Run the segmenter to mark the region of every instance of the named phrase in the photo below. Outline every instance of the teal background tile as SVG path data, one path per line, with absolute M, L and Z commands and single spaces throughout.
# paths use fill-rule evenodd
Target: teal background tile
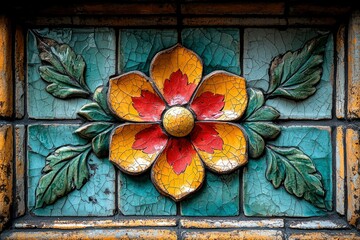
M 170 47 L 176 44 L 178 39 L 176 30 L 168 29 L 164 30 L 152 29 L 127 29 L 120 31 L 120 52 L 119 56 L 120 70 L 121 73 L 137 70 L 142 72 L 149 76 L 149 69 L 150 63 L 153 57 L 160 51 Z
M 86 63 L 85 78 L 87 84 L 93 92 L 100 85 L 107 84 L 109 77 L 115 73 L 115 49 L 116 45 L 115 30 L 106 28 L 94 28 L 74 29 L 70 28 L 54 29 L 46 29 L 37 30 L 41 36 L 53 39 L 60 43 L 65 43 L 72 47 L 75 52 L 83 57 Z M 58 99 L 47 93 L 45 89 L 47 85 L 40 77 L 38 70 L 41 63 L 38 53 L 36 42 L 33 34 L 29 31 L 27 44 L 28 84 L 28 113 L 30 118 L 45 119 L 54 119 L 58 118 L 65 119 L 73 119 L 78 118 L 77 111 L 85 104 L 90 101 L 78 98 L 69 100 L 64 100 Z
M 244 212 L 246 216 L 297 216 L 305 217 L 326 215 L 327 212 L 315 207 L 310 203 L 287 193 L 283 187 L 276 189 L 273 186 L 265 177 L 266 167 L 266 157 L 262 157 L 259 159 L 251 159 L 244 170 L 243 181 L 243 196 Z M 300 126 L 296 127 L 283 127 L 280 135 L 276 140 L 268 143 L 277 146 L 297 146 L 314 161 L 316 167 L 322 176 L 322 182 L 326 191 L 326 195 L 325 202 L 330 210 L 332 207 L 332 152 L 330 134 L 330 127 L 315 127 Z
M 283 31 L 275 29 L 263 29 L 258 28 L 254 29 L 245 29 L 244 34 L 244 67 L 243 72 L 249 86 L 261 88 L 267 90 L 269 81 L 268 72 L 272 59 L 278 55 L 283 54 L 290 50 L 295 51 L 302 47 L 307 41 L 316 36 L 321 32 L 315 29 L 300 28 L 296 29 L 287 29 Z M 321 80 L 317 87 L 317 92 L 306 100 L 298 102 L 281 98 L 271 99 L 267 101 L 267 105 L 273 106 L 280 111 L 282 119 L 327 119 L 331 118 L 332 102 L 332 87 L 333 57 L 333 38 L 331 36 L 327 45 L 325 57 L 323 65 L 323 72 Z
M 41 176 L 41 171 L 45 164 L 45 158 L 58 147 L 68 144 L 77 145 L 85 144 L 87 142 L 72 132 L 77 129 L 80 125 L 32 125 L 28 127 L 28 194 L 28 209 L 38 216 L 109 216 L 114 214 L 115 210 L 115 171 L 113 166 L 108 159 L 99 159 L 92 153 L 89 159 L 89 165 L 90 177 L 87 183 L 79 190 L 74 190 L 66 196 L 61 198 L 52 205 L 39 209 L 33 210 L 35 203 L 35 191 L 39 180 Z
M 121 173 L 119 175 L 120 184 L 119 185 L 119 199 L 120 211 L 125 215 L 176 215 L 176 203 L 170 199 L 160 194 L 159 193 L 151 181 L 149 171 L 143 174 L 138 176 L 132 176 Z
M 235 216 L 239 214 L 239 170 L 231 174 L 221 175 L 215 174 L 208 171 L 206 173 L 206 178 L 204 183 L 200 190 L 193 195 L 186 199 L 181 202 L 181 214 L 185 216 Z
M 238 29 L 224 28 L 189 28 L 182 31 L 182 41 L 184 46 L 194 51 L 202 58 L 204 66 L 204 75 L 216 70 L 225 70 L 237 74 L 241 74 L 240 63 L 240 34 Z

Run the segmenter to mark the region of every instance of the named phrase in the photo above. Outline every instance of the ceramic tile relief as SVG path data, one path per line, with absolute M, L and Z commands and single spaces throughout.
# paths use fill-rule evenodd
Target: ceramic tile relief
M 83 170 L 87 166 L 80 163 L 84 161 L 81 157 L 76 160 L 79 162 L 80 176 L 76 176 L 81 182 L 81 175 L 89 180 L 84 186 L 73 191 L 64 197 L 60 198 L 53 204 L 43 207 L 41 205 L 53 196 L 50 191 L 61 193 L 64 184 L 71 186 L 72 171 L 74 171 L 74 165 L 78 162 L 68 162 L 60 166 L 61 162 L 57 163 L 62 169 L 58 172 L 45 176 L 52 178 L 57 185 L 53 185 L 48 189 L 42 190 L 38 188 L 39 180 L 42 176 L 42 171 L 44 171 L 45 161 L 50 161 L 49 156 L 56 157 L 53 150 L 70 143 L 75 146 L 81 146 L 87 142 L 73 133 L 80 125 L 54 125 L 32 125 L 28 127 L 28 209 L 36 215 L 41 216 L 110 216 L 114 214 L 115 210 L 115 173 L 113 165 L 106 159 L 99 159 L 93 154 L 89 154 L 88 159 L 88 171 Z M 35 202 L 36 198 L 35 194 L 42 196 L 42 201 Z M 66 157 L 65 153 L 57 152 L 58 156 L 62 156 Z M 57 169 L 56 163 L 52 168 Z M 64 180 L 63 174 L 68 181 Z M 71 155 L 66 156 L 71 157 Z
M 247 80 L 249 86 L 261 88 L 267 91 L 268 87 L 269 77 L 268 73 L 269 67 L 269 63 L 274 58 L 280 54 L 284 54 L 288 51 L 294 51 L 302 47 L 306 41 L 322 33 L 320 30 L 308 29 L 286 29 L 286 31 L 282 31 L 274 29 L 264 29 L 259 28 L 255 29 L 245 29 L 244 36 L 244 76 Z M 315 94 L 302 102 L 298 102 L 290 100 L 277 98 L 268 100 L 267 105 L 275 107 L 281 114 L 280 119 L 326 119 L 331 118 L 332 102 L 333 46 L 333 41 L 331 33 L 326 46 L 322 69 L 322 75 Z
M 204 28 L 190 28 L 182 30 L 182 40 L 185 47 L 191 49 L 201 57 L 204 67 L 204 75 L 208 74 L 216 70 L 225 70 L 237 74 L 241 74 L 240 63 L 240 33 L 238 29 Z
M 269 159 L 265 156 L 256 160 L 251 158 L 245 169 L 243 179 L 243 200 L 244 212 L 246 216 L 304 216 L 304 217 L 325 215 L 330 213 L 316 207 L 312 204 L 289 194 L 284 188 L 275 189 L 267 179 L 269 168 L 267 169 Z M 315 127 L 299 126 L 297 127 L 283 127 L 280 135 L 276 140 L 268 143 L 278 146 L 288 147 L 291 146 L 297 146 L 312 159 L 319 173 L 324 184 L 325 195 L 324 202 L 325 206 L 328 211 L 332 211 L 332 154 L 330 134 L 330 127 Z M 282 158 L 283 164 L 280 165 L 280 171 L 284 171 L 284 168 L 300 167 L 299 166 L 288 164 Z M 301 183 L 301 177 L 293 173 L 287 177 L 289 181 L 293 181 L 289 178 L 296 178 L 297 184 Z M 294 188 L 289 183 L 288 188 Z M 287 173 L 292 173 L 288 169 Z
M 28 33 L 27 63 L 28 67 L 28 113 L 30 118 L 45 119 L 55 119 L 59 118 L 66 119 L 71 119 L 78 118 L 77 111 L 86 103 L 91 102 L 82 98 L 77 98 L 65 100 L 53 97 L 48 91 L 44 91 L 50 85 L 42 80 L 40 76 L 39 68 L 41 65 L 37 43 L 34 32 L 45 38 L 49 38 L 58 42 L 68 44 L 73 50 L 77 54 L 82 56 L 85 66 L 83 76 L 89 90 L 93 91 L 99 86 L 107 83 L 110 76 L 115 73 L 115 46 L 116 44 L 115 31 L 107 28 L 90 28 L 78 29 L 62 28 L 60 29 L 48 29 L 34 30 Z M 44 72 L 40 74 L 46 74 L 46 72 Z
M 118 75 L 113 75 L 105 81 L 88 81 L 86 55 L 76 53 L 76 47 L 47 36 L 42 31 L 32 31 L 41 63 L 36 67 L 44 84 L 42 91 L 58 101 L 69 102 L 69 107 L 76 99 L 88 99 L 72 112 L 82 117 L 82 124 L 72 125 L 55 125 L 32 125 L 29 129 L 29 172 L 31 187 L 29 191 L 29 207 L 39 215 L 60 215 L 59 205 L 79 203 L 75 209 L 79 209 L 85 204 L 85 211 L 66 209 L 63 215 L 111 215 L 116 207 L 124 215 L 174 215 L 179 213 L 185 216 L 236 216 L 241 213 L 240 198 L 247 199 L 252 192 L 240 191 L 240 170 L 248 165 L 246 174 L 259 174 L 258 169 L 262 168 L 267 172 L 262 177 L 269 188 L 264 192 L 256 190 L 256 203 L 263 201 L 266 194 L 271 195 L 280 191 L 288 198 L 295 198 L 318 215 L 326 214 L 326 210 L 332 207 L 328 198 L 331 170 L 329 165 L 318 164 L 318 156 L 295 140 L 282 143 L 283 139 L 293 127 L 285 128 L 278 126 L 276 120 L 285 116 L 281 107 L 270 106 L 269 102 L 283 98 L 301 104 L 318 94 L 317 83 L 321 82 L 329 39 L 329 34 L 314 34 L 303 42 L 293 51 L 280 52 L 267 61 L 269 85 L 262 90 L 253 87 L 252 83 L 240 75 L 240 36 L 238 29 L 185 29 L 181 34 L 185 44 L 177 43 L 177 32 L 173 30 L 119 30 Z M 111 182 L 102 175 L 106 172 L 99 169 L 106 166 L 118 170 L 117 187 L 114 183 L 116 175 L 112 169 Z M 98 197 L 93 197 L 93 181 L 99 181 L 96 186 L 101 188 L 105 183 L 112 184 L 112 190 L 98 189 Z M 87 207 L 84 198 L 107 209 L 100 213 Z M 116 193 L 117 206 L 112 198 L 103 195 Z M 303 209 L 294 215 L 307 216 L 308 212 Z M 263 164 L 251 171 L 253 165 L 259 163 Z M 55 134 L 63 134 L 62 138 L 55 138 Z M 300 132 L 308 127 L 298 127 Z M 253 184 L 254 180 L 250 180 L 245 184 Z M 306 133 L 303 139 L 310 137 Z M 249 211 L 246 204 L 245 213 Z M 42 160 L 36 160 L 40 155 Z

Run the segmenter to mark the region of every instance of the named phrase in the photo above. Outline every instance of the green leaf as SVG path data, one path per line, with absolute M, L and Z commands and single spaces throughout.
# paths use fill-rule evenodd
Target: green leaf
M 46 164 L 42 172 L 42 176 L 39 181 L 36 191 L 36 208 L 40 208 L 44 206 L 53 204 L 58 199 L 67 194 L 75 189 L 80 189 L 85 184 L 89 177 L 89 171 L 87 165 L 87 160 L 92 146 L 89 144 L 84 146 L 64 146 L 59 148 L 46 158 Z
M 89 123 L 82 126 L 78 128 L 75 132 L 76 133 L 82 137 L 87 139 L 91 139 L 109 128 L 113 126 L 113 124 L 109 123 L 99 122 L 95 122 L 93 123 Z
M 55 97 L 63 99 L 67 98 L 78 97 L 84 97 L 88 96 L 89 93 L 88 92 L 78 88 L 73 88 L 67 85 L 66 85 L 59 83 L 52 83 L 46 87 L 46 91 L 53 95 Z
M 257 133 L 265 139 L 275 139 L 279 134 L 281 130 L 280 131 L 280 127 L 277 126 L 270 122 L 247 122 L 249 123 L 244 123 L 243 126 L 249 128 Z
M 102 109 L 98 103 L 94 102 L 88 104 L 86 104 L 79 110 L 78 115 L 79 115 L 85 118 L 90 121 L 112 121 L 114 120 L 113 116 L 108 114 Z
M 108 87 L 100 86 L 95 91 L 93 97 L 94 99 L 105 112 L 110 115 L 111 113 L 111 112 L 108 106 L 107 97 Z
M 34 33 L 37 40 L 40 59 L 44 62 L 51 65 L 43 65 L 39 67 L 40 76 L 47 82 L 51 83 L 52 86 L 47 88 L 47 91 L 56 97 L 60 98 L 81 97 L 85 97 L 89 95 L 89 90 L 85 82 L 84 76 L 85 66 L 85 62 L 81 55 L 77 55 L 68 44 L 61 44 L 51 39 L 41 37 Z M 74 94 L 81 91 L 81 94 Z M 71 91 L 71 94 L 66 93 Z
M 267 145 L 267 164 L 266 177 L 273 185 L 276 188 L 283 184 L 287 192 L 300 198 L 303 198 L 311 203 L 318 208 L 325 209 L 325 191 L 321 180 L 321 176 L 317 171 L 313 162 L 308 156 L 299 149 L 294 147 L 279 147 Z
M 246 111 L 244 115 L 243 122 L 246 122 L 269 121 L 277 119 L 280 115 L 279 112 L 272 107 L 263 105 L 265 104 L 264 96 L 262 91 L 258 89 L 248 88 L 247 91 L 249 99 L 248 105 Z
M 92 143 L 92 148 L 94 153 L 100 158 L 108 157 L 109 152 L 110 136 L 112 131 L 114 127 L 112 127 L 110 128 L 93 138 Z
M 247 126 L 243 125 L 243 127 L 245 131 L 248 138 L 249 155 L 250 157 L 255 159 L 260 157 L 262 154 L 264 150 L 265 146 L 265 142 L 263 138 L 257 133 Z
M 320 80 L 322 72 L 322 66 L 326 44 L 328 39 L 328 35 L 323 35 L 312 39 L 306 43 L 304 47 L 294 52 L 288 52 L 283 55 L 280 55 L 273 59 L 269 72 L 270 78 L 268 92 L 268 97 L 283 97 L 295 100 L 303 100 L 314 94 L 317 91 L 315 86 Z

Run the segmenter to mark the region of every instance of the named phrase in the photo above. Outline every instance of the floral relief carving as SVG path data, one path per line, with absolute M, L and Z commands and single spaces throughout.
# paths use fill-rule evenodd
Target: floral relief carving
M 109 157 L 110 161 L 122 171 L 128 174 L 137 175 L 151 169 L 151 178 L 158 191 L 176 201 L 180 201 L 202 187 L 206 170 L 221 174 L 229 173 L 246 164 L 249 160 L 254 161 L 265 153 L 267 160 L 266 178 L 275 188 L 284 187 L 288 193 L 304 199 L 319 208 L 326 210 L 324 200 L 325 192 L 321 177 L 312 160 L 296 146 L 290 147 L 281 147 L 268 144 L 267 141 L 277 138 L 281 132 L 281 128 L 274 122 L 280 115 L 276 109 L 265 104 L 268 99 L 280 97 L 298 101 L 303 100 L 314 94 L 322 73 L 322 64 L 328 36 L 322 35 L 310 40 L 300 49 L 294 52 L 288 52 L 273 59 L 269 69 L 269 87 L 267 91 L 254 88 L 247 88 L 246 81 L 243 77 L 224 71 L 215 71 L 203 77 L 203 66 L 201 58 L 192 51 L 179 44 L 155 54 L 150 66 L 150 77 L 138 71 L 128 72 L 110 79 L 108 86 L 101 86 L 92 93 L 86 85 L 84 78 L 85 63 L 80 55 L 76 55 L 68 45 L 36 35 L 42 65 L 39 70 L 42 79 L 48 83 L 46 91 L 55 97 L 65 99 L 77 97 L 90 99 L 91 103 L 85 104 L 77 114 L 88 121 L 74 132 L 87 140 L 89 144 L 78 146 L 67 145 L 59 148 L 49 155 L 36 191 L 36 207 L 40 208 L 53 203 L 59 198 L 76 189 L 80 189 L 89 178 L 87 159 L 91 151 L 101 158 Z

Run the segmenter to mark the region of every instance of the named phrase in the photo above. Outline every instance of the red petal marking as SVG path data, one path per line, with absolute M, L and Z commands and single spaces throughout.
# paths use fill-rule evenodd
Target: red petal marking
M 143 129 L 135 135 L 135 140 L 132 146 L 133 149 L 137 150 L 141 150 L 145 153 L 150 154 L 154 153 L 160 150 L 164 147 L 167 142 L 168 138 L 162 131 L 159 125 L 152 125 L 151 127 Z
M 174 72 L 170 75 L 170 79 L 166 79 L 164 83 L 164 97 L 167 102 L 171 106 L 178 104 L 186 104 L 190 99 L 197 85 L 193 83 L 189 84 L 188 83 L 188 78 L 186 74 L 182 74 L 181 70 L 179 69 L 178 71 Z
M 185 171 L 186 167 L 191 163 L 193 155 L 197 153 L 196 152 L 188 139 L 184 138 L 173 138 L 175 139 L 170 139 L 166 151 L 166 155 L 167 161 L 172 167 L 175 173 L 179 175 L 180 174 Z
M 223 146 L 223 141 L 219 135 L 219 133 L 217 132 L 213 123 L 196 123 L 194 128 L 191 134 L 191 140 L 195 147 L 200 150 L 212 154 L 214 153 L 214 150 L 222 150 Z
M 224 113 L 220 110 L 222 110 L 225 104 L 224 99 L 224 95 L 219 94 L 215 94 L 211 92 L 208 91 L 203 93 L 192 102 L 191 107 L 196 114 L 198 120 L 213 120 L 218 118 Z
M 141 96 L 139 97 L 132 97 L 133 105 L 134 108 L 138 111 L 139 115 L 143 120 L 150 121 L 157 121 L 161 119 L 161 115 L 163 111 L 165 108 L 165 104 L 161 98 L 157 95 L 147 90 L 142 90 L 141 92 Z

